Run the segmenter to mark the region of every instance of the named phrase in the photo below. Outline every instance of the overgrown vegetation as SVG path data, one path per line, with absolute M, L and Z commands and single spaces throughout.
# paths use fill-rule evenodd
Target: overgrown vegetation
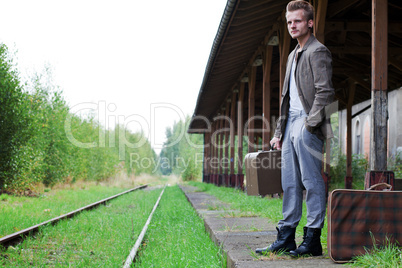
M 27 237 L 22 243 L 6 248 L 0 247 L 0 266 L 33 267 L 121 267 L 135 243 L 161 191 L 160 187 L 139 190 L 123 195 L 92 210 L 82 212 L 72 218 L 61 220 L 57 224 L 44 226 L 32 237 Z M 182 191 L 176 185 L 167 188 L 154 215 L 133 267 L 226 267 L 226 258 L 222 250 L 213 243 L 206 232 L 203 222 L 188 202 Z M 0 236 L 10 233 L 10 226 L 17 226 L 21 228 L 25 225 L 33 223 L 31 219 L 39 219 L 44 220 L 51 215 L 57 215 L 85 204 L 92 203 L 94 198 L 102 199 L 104 195 L 114 194 L 119 188 L 92 185 L 88 181 L 80 185 L 89 189 L 76 189 L 50 190 L 51 195 L 33 199 L 25 197 L 4 195 L 0 196 L 0 211 L 6 207 L 4 220 L 0 227 L 4 225 L 8 226 L 2 234 L 0 229 Z M 15 209 L 20 203 L 24 203 L 22 207 Z
M 390 170 L 394 171 L 395 179 L 402 179 L 402 161 L 401 154 L 399 153 L 395 155 L 397 156 L 388 159 L 388 170 Z
M 370 250 L 366 249 L 366 254 L 353 258 L 353 262 L 349 265 L 353 267 L 370 268 L 378 267 L 389 268 L 398 268 L 402 267 L 402 249 L 398 244 L 392 243 L 388 237 L 383 246 L 378 246 L 374 238 L 373 239 L 373 246 Z
M 181 121 L 174 124 L 172 128 L 167 128 L 166 133 L 166 141 L 160 155 L 161 164 L 160 169 L 163 175 L 169 175 L 171 174 L 180 175 L 184 181 L 195 180 L 201 178 L 203 165 L 203 136 L 199 134 L 188 134 L 187 131 L 190 120 L 188 116 L 185 122 Z
M 17 196 L 4 194 L 0 195 L 0 237 L 2 237 L 59 216 L 65 214 L 82 207 L 103 199 L 124 191 L 129 187 L 133 188 L 132 182 L 123 184 L 118 184 L 114 185 L 114 181 L 110 181 L 107 185 L 95 185 L 95 182 L 82 182 L 76 183 L 69 187 L 65 186 L 61 189 L 47 189 L 37 198 L 32 198 L 24 196 Z
M 136 267 L 226 267 L 226 258 L 223 253 L 211 240 L 205 230 L 203 221 L 197 214 L 187 200 L 184 194 L 177 185 L 173 187 L 167 187 L 158 207 L 153 217 L 147 233 L 146 238 L 133 266 Z
M 72 218 L 60 221 L 55 225 L 49 225 L 42 227 L 34 237 L 28 237 L 21 243 L 12 247 L 0 248 L 0 266 L 7 267 L 121 267 L 129 254 L 137 239 L 161 191 L 160 188 L 152 191 L 144 190 L 136 191 L 120 196 L 93 210 L 84 211 Z
M 156 156 L 149 143 L 142 133 L 133 133 L 121 126 L 111 130 L 105 128 L 97 121 L 95 116 L 90 114 L 82 116 L 72 113 L 62 96 L 61 90 L 53 84 L 50 68 L 46 68 L 43 73 L 33 75 L 27 83 L 22 83 L 18 71 L 13 63 L 12 57 L 4 44 L 0 44 L 0 192 L 23 194 L 35 187 L 39 183 L 51 186 L 58 182 L 82 180 L 101 180 L 109 177 L 124 169 L 130 174 L 154 171 L 154 160 Z M 130 160 L 133 154 L 139 157 L 150 159 L 149 165 L 140 165 Z M 134 144 L 140 140 L 144 142 L 140 148 L 130 148 L 127 144 Z
M 346 163 L 346 155 L 341 154 L 337 154 L 332 163 L 331 164 L 331 182 L 330 189 L 341 189 L 345 188 L 345 180 L 347 164 Z M 364 181 L 365 175 L 368 169 L 368 160 L 362 155 L 358 155 L 352 154 L 352 174 L 353 180 L 352 187 L 355 189 L 364 189 Z
M 345 188 L 345 180 L 347 163 L 346 162 L 346 155 L 341 153 L 339 137 L 339 113 L 335 113 L 331 115 L 331 123 L 334 133 L 335 137 L 331 141 L 331 172 L 330 170 L 331 181 L 330 190 L 334 189 Z M 364 181 L 366 173 L 369 169 L 369 164 L 367 156 L 359 154 L 352 154 L 352 175 L 353 179 L 352 188 L 355 189 L 364 189 Z M 388 158 L 388 170 L 394 171 L 395 178 L 402 178 L 402 160 L 400 154 L 396 154 L 396 156 Z

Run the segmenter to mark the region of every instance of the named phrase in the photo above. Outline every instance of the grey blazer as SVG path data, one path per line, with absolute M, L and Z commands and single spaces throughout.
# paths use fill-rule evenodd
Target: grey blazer
M 297 56 L 297 63 L 295 73 L 295 80 L 301 102 L 305 111 L 308 116 L 305 123 L 306 129 L 312 133 L 316 134 L 321 139 L 332 138 L 333 134 L 329 118 L 329 114 L 326 119 L 326 107 L 333 102 L 335 92 L 332 83 L 332 57 L 330 51 L 313 36 L 312 34 Z M 295 49 L 288 56 L 286 72 L 281 98 L 280 115 L 275 132 L 274 136 L 282 139 L 285 131 L 289 106 L 289 87 L 290 73 L 293 59 L 297 50 L 300 48 L 298 44 Z

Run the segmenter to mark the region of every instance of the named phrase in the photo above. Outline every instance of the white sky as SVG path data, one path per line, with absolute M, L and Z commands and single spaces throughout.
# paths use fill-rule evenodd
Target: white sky
M 63 95 L 70 107 L 83 108 L 90 106 L 82 103 L 90 103 L 103 108 L 99 120 L 106 125 L 113 126 L 112 118 L 121 118 L 122 122 L 135 131 L 142 129 L 158 154 L 165 137 L 165 128 L 182 119 L 187 115 L 192 115 L 202 81 L 211 48 L 226 4 L 226 0 L 147 0 L 115 0 L 111 1 L 89 0 L 47 0 L 0 0 L 1 7 L 0 24 L 0 42 L 5 43 L 11 51 L 17 50 L 18 68 L 22 74 L 42 71 L 46 63 L 52 67 L 55 82 L 63 91 Z

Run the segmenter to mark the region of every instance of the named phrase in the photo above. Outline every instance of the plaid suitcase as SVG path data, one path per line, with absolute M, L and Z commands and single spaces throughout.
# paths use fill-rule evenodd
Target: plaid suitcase
M 348 262 L 355 256 L 365 254 L 367 250 L 373 247 L 373 237 L 377 245 L 384 244 L 387 238 L 392 243 L 402 243 L 402 191 L 389 191 L 393 187 L 384 183 L 380 183 L 369 188 L 377 190 L 358 190 L 338 189 L 331 192 L 329 196 L 328 205 L 328 252 L 331 258 L 334 262 L 341 263 Z M 385 186 L 387 191 L 379 190 Z

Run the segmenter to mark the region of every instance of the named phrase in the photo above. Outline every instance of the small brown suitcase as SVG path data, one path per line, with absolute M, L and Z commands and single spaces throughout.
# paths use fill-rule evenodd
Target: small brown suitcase
M 246 180 L 246 190 L 248 195 L 260 195 L 262 196 L 270 194 L 279 194 L 283 192 L 281 182 L 281 150 L 272 150 L 270 151 L 261 151 L 257 152 L 249 153 L 245 156 Z
M 384 244 L 387 239 L 392 243 L 402 243 L 402 191 L 389 191 L 392 187 L 389 184 L 381 183 L 372 186 L 370 190 L 359 190 L 339 189 L 332 191 L 329 196 L 328 203 L 328 234 L 327 243 L 329 256 L 334 262 L 341 263 L 348 262 L 355 256 L 365 254 L 367 250 L 373 247 L 373 238 L 377 245 Z M 381 190 L 371 190 L 372 189 L 384 189 L 388 191 Z

